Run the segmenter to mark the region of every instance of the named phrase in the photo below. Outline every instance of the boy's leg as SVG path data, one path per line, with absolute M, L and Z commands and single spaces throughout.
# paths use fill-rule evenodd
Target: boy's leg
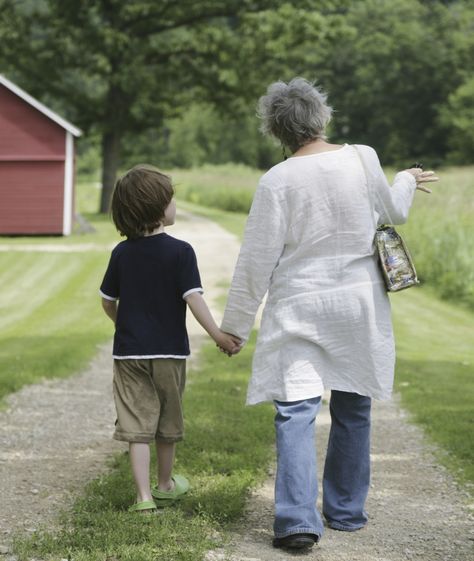
M 117 414 L 117 421 L 114 439 L 129 442 L 130 460 L 132 472 L 136 486 L 138 503 L 152 500 L 149 477 L 150 461 L 150 451 L 149 442 L 153 441 L 160 410 L 160 403 L 153 384 L 150 360 L 142 359 L 114 360 L 114 397 Z
M 158 491 L 170 491 L 174 489 L 175 483 L 172 478 L 172 474 L 175 456 L 176 443 L 182 440 L 184 432 L 184 423 L 182 405 L 182 396 L 184 391 L 186 376 L 186 361 L 182 359 L 152 359 L 154 388 L 160 401 L 160 412 L 155 437 L 157 456 L 158 480 Z
M 323 524 L 316 505 L 318 491 L 317 478 L 315 435 L 315 419 L 320 406 L 321 397 L 293 402 L 274 402 L 277 412 L 275 418 L 277 449 L 277 470 L 275 486 L 275 514 L 274 531 L 276 539 L 296 534 L 312 534 L 319 538 L 323 532 Z
M 331 528 L 339 530 L 352 531 L 362 528 L 367 523 L 367 515 L 364 509 L 370 482 L 370 424 L 371 398 L 357 394 L 332 390 L 331 394 L 330 411 L 332 420 L 323 479 L 323 513 Z
M 137 503 L 145 501 L 152 501 L 153 499 L 151 494 L 149 473 L 150 459 L 150 448 L 148 443 L 130 442 L 129 446 L 131 467 L 137 491 Z
M 157 461 L 158 477 L 158 489 L 162 491 L 169 491 L 174 488 L 174 484 L 172 480 L 172 474 L 175 456 L 176 442 L 167 442 L 156 440 Z

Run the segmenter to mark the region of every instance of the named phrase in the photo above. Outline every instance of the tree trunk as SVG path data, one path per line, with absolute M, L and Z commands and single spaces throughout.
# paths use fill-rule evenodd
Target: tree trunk
M 119 163 L 121 136 L 118 131 L 113 131 L 111 132 L 104 132 L 102 139 L 102 186 L 100 206 L 100 213 L 108 213 L 110 209 L 111 200 L 117 173 Z

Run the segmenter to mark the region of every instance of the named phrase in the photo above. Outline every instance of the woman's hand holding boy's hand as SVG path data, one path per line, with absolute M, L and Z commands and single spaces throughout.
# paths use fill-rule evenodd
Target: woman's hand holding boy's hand
M 240 352 L 241 348 L 242 342 L 239 338 L 231 334 L 222 331 L 221 330 L 216 338 L 216 344 L 220 349 L 221 351 L 226 353 L 229 357 Z

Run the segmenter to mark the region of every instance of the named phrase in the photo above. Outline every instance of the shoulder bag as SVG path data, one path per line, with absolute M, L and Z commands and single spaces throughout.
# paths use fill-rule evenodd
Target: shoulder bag
M 379 265 L 386 285 L 387 291 L 392 292 L 396 292 L 419 284 L 415 267 L 412 258 L 404 241 L 393 225 L 382 225 L 378 227 L 376 223 L 374 223 L 376 230 L 374 240 L 375 248 L 378 254 Z M 354 146 L 362 164 L 366 178 L 369 200 L 372 201 L 371 191 L 373 191 L 375 197 L 379 196 L 376 186 L 372 186 L 364 159 L 357 146 Z M 373 208 L 371 207 L 372 216 L 374 216 Z

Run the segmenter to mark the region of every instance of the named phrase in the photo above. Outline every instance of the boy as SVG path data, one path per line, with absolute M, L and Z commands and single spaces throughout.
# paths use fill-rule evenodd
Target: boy
M 130 511 L 152 511 L 181 497 L 190 487 L 184 476 L 172 475 L 176 443 L 183 438 L 182 396 L 185 384 L 186 359 L 190 352 L 185 323 L 186 305 L 219 347 L 230 355 L 239 351 L 239 339 L 219 330 L 202 296 L 201 282 L 194 251 L 189 244 L 165 234 L 164 227 L 175 222 L 176 206 L 173 198 L 174 192 L 170 178 L 151 166 L 138 164 L 117 181 L 112 200 L 112 217 L 119 234 L 128 237 L 114 248 L 100 289 L 103 309 L 115 324 L 113 356 L 114 360 L 114 397 L 117 413 L 115 439 L 129 442 L 131 466 L 137 490 L 136 503 L 130 507 Z M 158 467 L 158 485 L 151 490 L 149 475 L 150 451 L 149 444 L 153 440 L 156 444 Z

